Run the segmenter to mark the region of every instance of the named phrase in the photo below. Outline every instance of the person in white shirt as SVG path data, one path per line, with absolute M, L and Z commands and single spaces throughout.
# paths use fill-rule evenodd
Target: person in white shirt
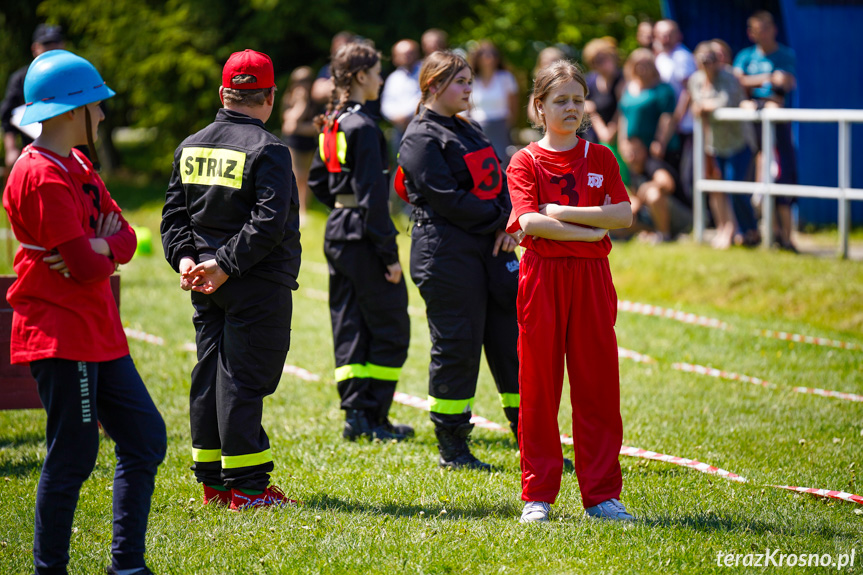
M 692 115 L 689 111 L 689 95 L 686 90 L 689 77 L 698 69 L 693 55 L 682 43 L 682 34 L 676 21 L 665 19 L 657 22 L 654 26 L 654 39 L 655 63 L 661 79 L 673 87 L 677 98 L 677 106 L 674 114 L 674 118 L 681 144 L 679 157 L 665 157 L 679 171 L 685 195 L 691 199 L 692 174 L 692 140 L 693 122 Z
M 486 136 L 490 139 L 503 167 L 508 166 L 509 156 L 507 149 L 512 143 L 510 132 L 518 113 L 518 85 L 513 74 L 505 68 L 499 50 L 492 42 L 485 40 L 478 44 L 477 48 L 471 53 L 469 61 L 475 75 L 473 86 L 472 101 L 473 106 L 470 111 L 470 117 L 478 122 Z
M 420 49 L 418 43 L 409 39 L 403 39 L 392 46 L 392 61 L 396 68 L 386 79 L 381 98 L 381 112 L 385 119 L 392 123 L 396 132 L 395 137 L 396 141 L 392 143 L 397 148 L 401 135 L 416 112 L 421 96 L 419 83 L 420 55 Z

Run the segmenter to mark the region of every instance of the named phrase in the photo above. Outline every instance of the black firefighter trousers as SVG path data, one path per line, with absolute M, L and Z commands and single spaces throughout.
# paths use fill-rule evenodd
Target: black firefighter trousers
M 289 287 L 266 280 L 249 276 L 242 278 L 231 277 L 211 296 L 192 291 L 198 362 L 191 373 L 190 413 L 193 448 L 194 472 L 198 481 L 206 484 L 261 491 L 267 487 L 273 466 L 268 436 L 261 425 L 263 398 L 275 391 L 280 379 L 289 347 L 292 310 L 292 293 Z
M 410 325 L 407 310 L 407 294 L 404 276 L 397 285 L 385 280 L 386 267 L 377 255 L 371 242 L 366 240 L 352 241 L 325 240 L 324 250 L 329 266 L 329 298 L 335 357 L 335 379 L 341 400 L 341 408 L 366 411 L 372 426 L 382 424 L 388 415 L 402 367 L 406 359 L 410 337 Z
M 513 426 L 517 425 L 519 400 L 517 345 L 518 333 L 516 305 L 519 261 L 514 253 L 501 251 L 493 257 L 494 234 L 482 236 L 469 233 L 439 218 L 417 220 L 412 230 L 411 275 L 425 301 L 431 338 L 431 359 L 429 369 L 429 389 L 430 415 L 436 426 L 454 428 L 470 422 L 483 347 L 507 418 Z

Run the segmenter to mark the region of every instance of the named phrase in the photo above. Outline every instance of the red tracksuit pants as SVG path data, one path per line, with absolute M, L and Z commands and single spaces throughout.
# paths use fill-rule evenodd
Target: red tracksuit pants
M 519 331 L 518 341 L 520 393 L 519 443 L 521 454 L 523 500 L 554 503 L 560 488 L 563 460 L 558 423 L 565 358 L 571 391 L 574 464 L 585 508 L 619 496 L 622 488 L 622 477 L 618 457 L 622 441 L 622 426 L 619 403 L 619 370 L 616 335 L 614 329 L 617 311 L 617 299 L 607 258 L 596 259 L 571 257 L 545 258 L 527 249 L 521 260 L 517 303 Z

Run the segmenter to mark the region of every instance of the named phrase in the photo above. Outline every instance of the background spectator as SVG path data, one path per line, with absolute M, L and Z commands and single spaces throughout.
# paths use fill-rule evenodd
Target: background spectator
M 682 43 L 682 35 L 676 22 L 666 19 L 657 22 L 654 28 L 654 47 L 656 54 L 656 66 L 662 81 L 671 85 L 677 98 L 674 116 L 674 123 L 681 146 L 676 150 L 670 150 L 666 152 L 665 158 L 680 174 L 686 197 L 690 198 L 690 205 L 692 195 L 691 184 L 693 180 L 692 165 L 692 116 L 688 109 L 689 99 L 686 89 L 686 82 L 697 68 L 692 54 Z
M 331 77 L 330 68 L 330 64 L 326 63 L 319 71 L 318 76 L 313 85 L 312 90 L 312 97 L 317 106 L 324 108 L 332 93 L 334 86 Z M 354 33 L 347 31 L 341 31 L 332 38 L 330 49 L 330 58 L 334 57 L 341 47 L 353 41 L 357 37 Z
M 12 117 L 16 110 L 25 104 L 24 91 L 24 81 L 29 65 L 16 70 L 10 77 L 7 84 L 5 97 L 0 106 L 0 121 L 4 133 L 5 165 L 8 172 L 19 156 L 23 148 L 34 140 L 22 132 L 17 126 L 13 124 Z M 62 28 L 54 25 L 40 24 L 34 32 L 31 47 L 31 51 L 34 58 L 47 51 L 64 48 L 65 43 Z
M 749 91 L 757 109 L 768 107 L 785 107 L 790 105 L 790 93 L 796 88 L 796 57 L 794 51 L 776 41 L 777 28 L 770 12 L 760 11 L 749 17 L 747 30 L 749 39 L 755 45 L 744 49 L 735 58 L 734 69 L 743 87 Z M 790 123 L 776 123 L 775 128 L 775 150 L 778 157 L 779 173 L 776 183 L 797 184 L 796 156 Z M 777 208 L 777 243 L 781 250 L 797 251 L 791 240 L 791 206 L 796 199 L 792 197 L 777 196 L 775 200 Z M 756 166 L 756 178 L 760 179 L 761 169 Z M 756 144 L 760 152 L 761 142 L 758 138 Z M 764 161 L 763 154 L 759 153 L 759 162 Z M 760 123 L 756 127 L 756 133 L 760 134 Z
M 620 112 L 619 141 L 622 155 L 626 156 L 625 149 L 630 139 L 636 137 L 648 147 L 650 155 L 658 159 L 664 159 L 667 151 L 679 151 L 679 140 L 674 132 L 673 117 L 676 101 L 673 87 L 661 81 L 655 63 L 653 53 L 647 49 L 639 48 L 631 53 L 624 66 L 624 75 L 627 83 L 619 102 Z
M 550 46 L 541 50 L 537 57 L 536 63 L 531 75 L 532 78 L 536 78 L 538 72 L 549 65 L 558 60 L 564 59 L 567 57 L 563 50 L 556 46 Z M 535 115 L 533 103 L 532 89 L 528 100 L 527 113 L 528 119 L 531 124 L 535 126 L 543 124 Z
M 425 31 L 421 38 L 421 46 L 424 58 L 437 51 L 446 50 L 448 47 L 448 35 L 445 31 L 438 28 L 432 28 Z
M 640 48 L 653 49 L 653 43 L 654 39 L 653 34 L 654 23 L 648 19 L 643 21 L 639 22 L 636 33 L 636 40 Z
M 583 62 L 592 70 L 585 76 L 589 91 L 585 105 L 585 110 L 589 115 L 591 124 L 584 134 L 584 138 L 592 142 L 605 144 L 613 151 L 622 169 L 621 176 L 624 182 L 628 182 L 628 174 L 625 170 L 625 163 L 621 161 L 617 145 L 618 115 L 618 103 L 625 86 L 623 74 L 619 66 L 619 55 L 616 42 L 613 38 L 605 37 L 592 40 L 586 44 L 582 52 Z
M 510 131 L 518 115 L 519 88 L 513 74 L 506 69 L 498 49 L 491 41 L 483 40 L 470 55 L 469 63 L 475 75 L 473 84 L 472 101 L 473 106 L 470 110 L 470 116 L 478 122 L 489 139 L 504 168 L 508 165 L 509 157 L 507 149 L 511 144 Z
M 414 40 L 403 39 L 392 46 L 392 61 L 396 68 L 386 79 L 381 98 L 381 113 L 394 127 L 393 135 L 390 139 L 390 145 L 397 150 L 402 135 L 408 124 L 414 115 L 421 97 L 419 82 L 419 72 L 421 64 L 420 55 L 420 47 Z
M 292 71 L 289 83 L 282 100 L 282 133 L 283 139 L 290 149 L 294 173 L 297 183 L 300 206 L 300 217 L 304 217 L 309 199 L 308 177 L 312 158 L 317 145 L 316 136 L 318 132 L 313 120 L 317 110 L 311 98 L 312 86 L 314 81 L 312 68 L 303 66 Z
M 711 166 L 714 178 L 735 181 L 745 181 L 751 158 L 751 154 L 744 135 L 744 124 L 737 122 L 717 122 L 712 119 L 712 111 L 722 107 L 737 107 L 744 98 L 744 93 L 735 76 L 723 68 L 712 42 L 703 42 L 697 46 L 695 54 L 698 70 L 689 78 L 689 92 L 691 96 L 691 110 L 696 119 L 704 122 L 706 165 Z M 726 249 L 732 244 L 737 227 L 728 194 L 711 193 L 709 199 L 711 210 L 715 220 L 717 232 L 712 244 L 715 248 Z M 739 222 L 743 236 L 751 239 L 757 232 L 749 194 L 739 198 L 742 208 L 748 207 L 748 212 L 743 211 Z
M 644 231 L 653 231 L 642 236 L 656 243 L 669 241 L 678 235 L 691 229 L 692 221 L 692 210 L 685 204 L 679 178 L 673 167 L 663 160 L 649 155 L 646 146 L 639 137 L 630 138 L 624 153 L 630 176 L 630 187 L 633 193 L 631 204 L 635 223 L 629 232 Z

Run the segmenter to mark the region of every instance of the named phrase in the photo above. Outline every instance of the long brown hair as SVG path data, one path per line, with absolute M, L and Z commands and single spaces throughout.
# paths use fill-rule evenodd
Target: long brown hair
M 431 86 L 436 86 L 438 94 L 445 91 L 458 73 L 467 67 L 473 76 L 473 71 L 464 57 L 452 51 L 446 50 L 444 51 L 437 51 L 426 57 L 420 70 L 419 81 L 421 92 L 421 98 L 416 110 L 417 114 L 425 104 L 435 97 L 430 91 Z
M 565 59 L 556 61 L 538 72 L 535 79 L 531 102 L 534 108 L 534 116 L 538 121 L 535 127 L 545 132 L 546 128 L 544 115 L 539 113 L 537 103 L 542 101 L 553 91 L 562 85 L 570 81 L 576 81 L 583 87 L 585 99 L 588 95 L 589 91 L 583 70 L 575 63 Z M 589 115 L 584 112 L 581 124 L 578 129 L 579 134 L 590 125 Z
M 381 54 L 370 43 L 354 41 L 341 47 L 331 61 L 330 70 L 334 86 L 325 113 L 315 118 L 315 125 L 321 130 L 331 127 L 339 111 L 343 109 L 349 98 L 352 82 L 359 72 L 368 70 L 375 66 L 381 59 Z

